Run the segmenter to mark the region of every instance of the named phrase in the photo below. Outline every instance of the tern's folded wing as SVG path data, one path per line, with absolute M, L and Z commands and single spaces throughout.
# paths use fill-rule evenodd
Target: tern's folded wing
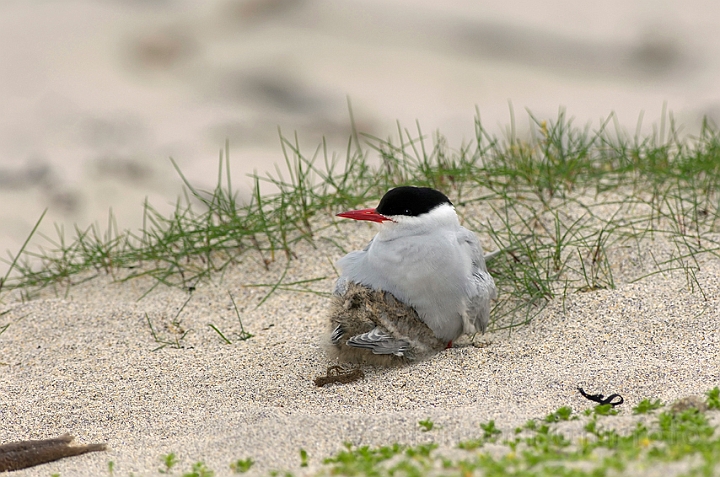
M 467 302 L 463 317 L 464 333 L 471 334 L 478 331 L 485 333 L 489 320 L 491 301 L 497 299 L 497 290 L 493 278 L 488 272 L 482 248 L 475 234 L 463 227 L 458 236 L 458 241 L 469 247 L 472 264 L 472 275 L 467 286 Z
M 488 326 L 491 304 L 491 300 L 496 299 L 497 294 L 494 282 L 489 273 L 485 271 L 478 271 L 473 274 L 471 282 L 467 306 L 463 317 L 464 327 L 464 332 L 470 334 L 479 331 L 484 333 Z

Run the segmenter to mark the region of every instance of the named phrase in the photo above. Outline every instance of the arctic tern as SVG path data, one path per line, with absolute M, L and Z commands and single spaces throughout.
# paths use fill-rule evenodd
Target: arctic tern
M 498 297 L 494 281 L 487 269 L 482 248 L 474 233 L 461 226 L 453 205 L 443 193 L 432 188 L 404 186 L 392 189 L 385 194 L 376 208 L 348 211 L 336 215 L 340 217 L 381 223 L 380 231 L 363 250 L 349 253 L 336 262 L 341 274 L 335 285 L 334 304 L 331 313 L 331 352 L 341 361 L 377 364 L 394 364 L 426 358 L 451 345 L 460 335 L 486 331 L 492 301 Z

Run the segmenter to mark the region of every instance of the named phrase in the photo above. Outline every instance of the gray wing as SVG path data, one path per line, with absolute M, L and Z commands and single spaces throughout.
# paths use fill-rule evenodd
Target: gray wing
M 462 227 L 457 240 L 469 248 L 472 264 L 472 275 L 468 283 L 467 295 L 468 299 L 463 316 L 463 332 L 469 334 L 479 331 L 484 333 L 488 326 L 491 305 L 491 301 L 497 299 L 497 290 L 493 279 L 487 270 L 482 248 L 474 233 Z
M 347 340 L 346 344 L 353 347 L 362 348 L 371 350 L 373 354 L 382 355 L 387 355 L 391 354 L 397 356 L 403 356 L 408 350 L 410 344 L 408 341 L 394 338 L 391 334 L 377 327 L 370 331 L 359 335 L 354 336 Z

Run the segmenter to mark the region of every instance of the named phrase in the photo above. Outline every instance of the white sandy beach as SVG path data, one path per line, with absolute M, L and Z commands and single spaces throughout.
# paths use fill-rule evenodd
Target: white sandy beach
M 0 202 L 0 253 L 17 252 L 43 210 L 50 208 L 40 231 L 55 238 L 54 223 L 64 224 L 70 241 L 72 225 L 105 224 L 111 207 L 121 229 L 140 227 L 144 198 L 161 211 L 171 211 L 181 184 L 167 157 L 173 156 L 192 184 L 213 188 L 218 150 L 230 139 L 234 183 L 243 198 L 249 195 L 247 172 L 271 170 L 283 160 L 277 136 L 278 125 L 290 136 L 298 130 L 303 152 L 310 156 L 323 135 L 341 156 L 351 131 L 346 98 L 352 99 L 358 129 L 384 138 L 396 131 L 395 120 L 411 128 L 417 119 L 426 134 L 439 129 L 454 149 L 473 135 L 476 104 L 487 129 L 496 133 L 510 127 L 509 99 L 515 106 L 519 134 L 527 128 L 526 106 L 541 119 L 552 118 L 565 106 L 579 128 L 617 111 L 619 126 L 633 133 L 639 114 L 646 112 L 642 132 L 651 132 L 666 104 L 687 132 L 695 131 L 704 116 L 720 123 L 720 36 L 713 2 L 606 2 L 589 5 L 566 1 L 513 3 L 365 1 L 350 5 L 329 1 L 215 0 L 204 2 L 143 2 L 74 0 L 66 2 L 5 2 L 0 7 L 0 63 L 11 66 L 0 77 Z M 230 475 L 229 463 L 248 457 L 256 462 L 249 474 L 288 469 L 297 475 L 314 472 L 347 441 L 359 446 L 436 441 L 444 452 L 480 433 L 479 424 L 493 419 L 504 431 L 567 405 L 578 411 L 594 405 L 577 394 L 578 385 L 593 393 L 620 393 L 625 399 L 615 425 L 626 426 L 631 407 L 646 397 L 667 402 L 720 386 L 720 262 L 704 261 L 697 277 L 704 293 L 691 292 L 682 270 L 627 284 L 618 273 L 616 289 L 577 293 L 551 303 L 530 326 L 462 341 L 426 362 L 391 370 L 366 369 L 364 381 L 318 388 L 312 383 L 328 366 L 321 344 L 327 325 L 325 296 L 280 290 L 257 308 L 269 288 L 246 285 L 275 283 L 286 268 L 282 256 L 266 270 L 252 253 L 222 276 L 198 285 L 174 326 L 171 322 L 189 295 L 185 290 L 161 287 L 139 299 L 155 283 L 146 278 L 121 283 L 105 275 L 69 289 L 46 290 L 31 301 L 0 294 L 0 342 L 0 443 L 73 434 L 77 443 L 107 442 L 108 450 L 16 472 L 12 476 L 107 476 L 110 460 L 117 476 L 157 475 L 163 454 L 178 455 L 177 476 L 201 460 L 219 476 Z M 332 263 L 342 254 L 323 234 L 350 250 L 360 247 L 375 233 L 367 224 L 343 223 L 320 234 L 315 246 L 299 245 L 284 281 L 323 277 L 313 289 L 329 293 L 336 275 Z M 145 314 L 166 340 L 188 331 L 180 349 L 156 347 Z M 237 340 L 240 328 L 227 292 L 236 298 L 249 341 Z M 645 254 L 620 263 L 627 268 L 652 264 Z M 422 433 L 417 421 L 431 419 L 438 428 Z M 215 324 L 233 343 L 227 345 L 207 324 Z M 308 452 L 309 468 L 300 468 L 300 448 Z M 0 261 L 0 277 L 9 265 Z
M 577 394 L 578 385 L 593 393 L 620 393 L 625 399 L 620 416 L 612 418 L 620 428 L 629 419 L 630 409 L 645 397 L 669 402 L 682 397 L 701 394 L 720 383 L 720 267 L 717 262 L 706 262 L 697 276 L 706 296 L 688 291 L 684 275 L 657 275 L 616 289 L 574 294 L 550 304 L 529 327 L 477 337 L 475 346 L 466 340 L 424 362 L 398 369 L 383 370 L 367 368 L 363 381 L 317 388 L 312 381 L 329 366 L 320 343 L 327 326 L 326 298 L 313 294 L 279 291 L 256 310 L 267 289 L 243 285 L 276 282 L 286 267 L 281 259 L 266 271 L 252 254 L 215 283 L 200 284 L 178 319 L 186 334 L 182 349 L 165 348 L 157 351 L 145 317 L 146 312 L 160 336 L 172 336 L 170 323 L 188 296 L 183 290 L 160 287 L 138 302 L 153 282 L 139 279 L 119 284 L 104 276 L 55 295 L 45 290 L 43 297 L 24 303 L 6 297 L 0 307 L 0 325 L 11 324 L 0 338 L 0 442 L 51 437 L 68 432 L 80 443 L 107 442 L 109 450 L 63 460 L 12 474 L 19 476 L 107 476 L 108 460 L 115 463 L 115 475 L 156 475 L 163 455 L 173 452 L 180 458 L 176 473 L 188 472 L 193 462 L 203 461 L 220 476 L 231 474 L 228 464 L 248 456 L 256 462 L 250 473 L 266 475 L 269 470 L 288 470 L 298 475 L 316 471 L 323 459 L 342 449 L 344 441 L 359 445 L 436 442 L 447 452 L 460 441 L 480 436 L 479 424 L 492 420 L 504 431 L 568 405 L 578 412 L 594 405 Z M 301 244 L 287 274 L 286 281 L 327 276 L 314 289 L 328 292 L 336 275 L 331 265 L 342 253 L 320 237 L 315 248 Z M 325 229 L 324 234 L 355 248 L 373 235 L 375 229 L 365 224 L 342 223 L 339 229 Z M 234 294 L 246 330 L 255 335 L 247 341 L 236 341 L 240 328 L 227 292 Z M 439 427 L 430 432 L 421 432 L 418 421 L 429 418 Z M 225 344 L 207 323 L 215 324 L 234 344 Z M 300 449 L 308 451 L 310 467 L 300 468 Z M 351 231 L 358 236 L 352 245 L 345 235 Z

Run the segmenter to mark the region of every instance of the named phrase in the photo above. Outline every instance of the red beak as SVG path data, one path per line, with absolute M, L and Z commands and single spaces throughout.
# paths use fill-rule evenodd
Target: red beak
M 337 214 L 338 217 L 349 218 L 354 220 L 358 220 L 371 221 L 381 223 L 385 221 L 390 221 L 391 219 L 378 213 L 375 208 L 371 208 L 367 209 L 353 210 Z

